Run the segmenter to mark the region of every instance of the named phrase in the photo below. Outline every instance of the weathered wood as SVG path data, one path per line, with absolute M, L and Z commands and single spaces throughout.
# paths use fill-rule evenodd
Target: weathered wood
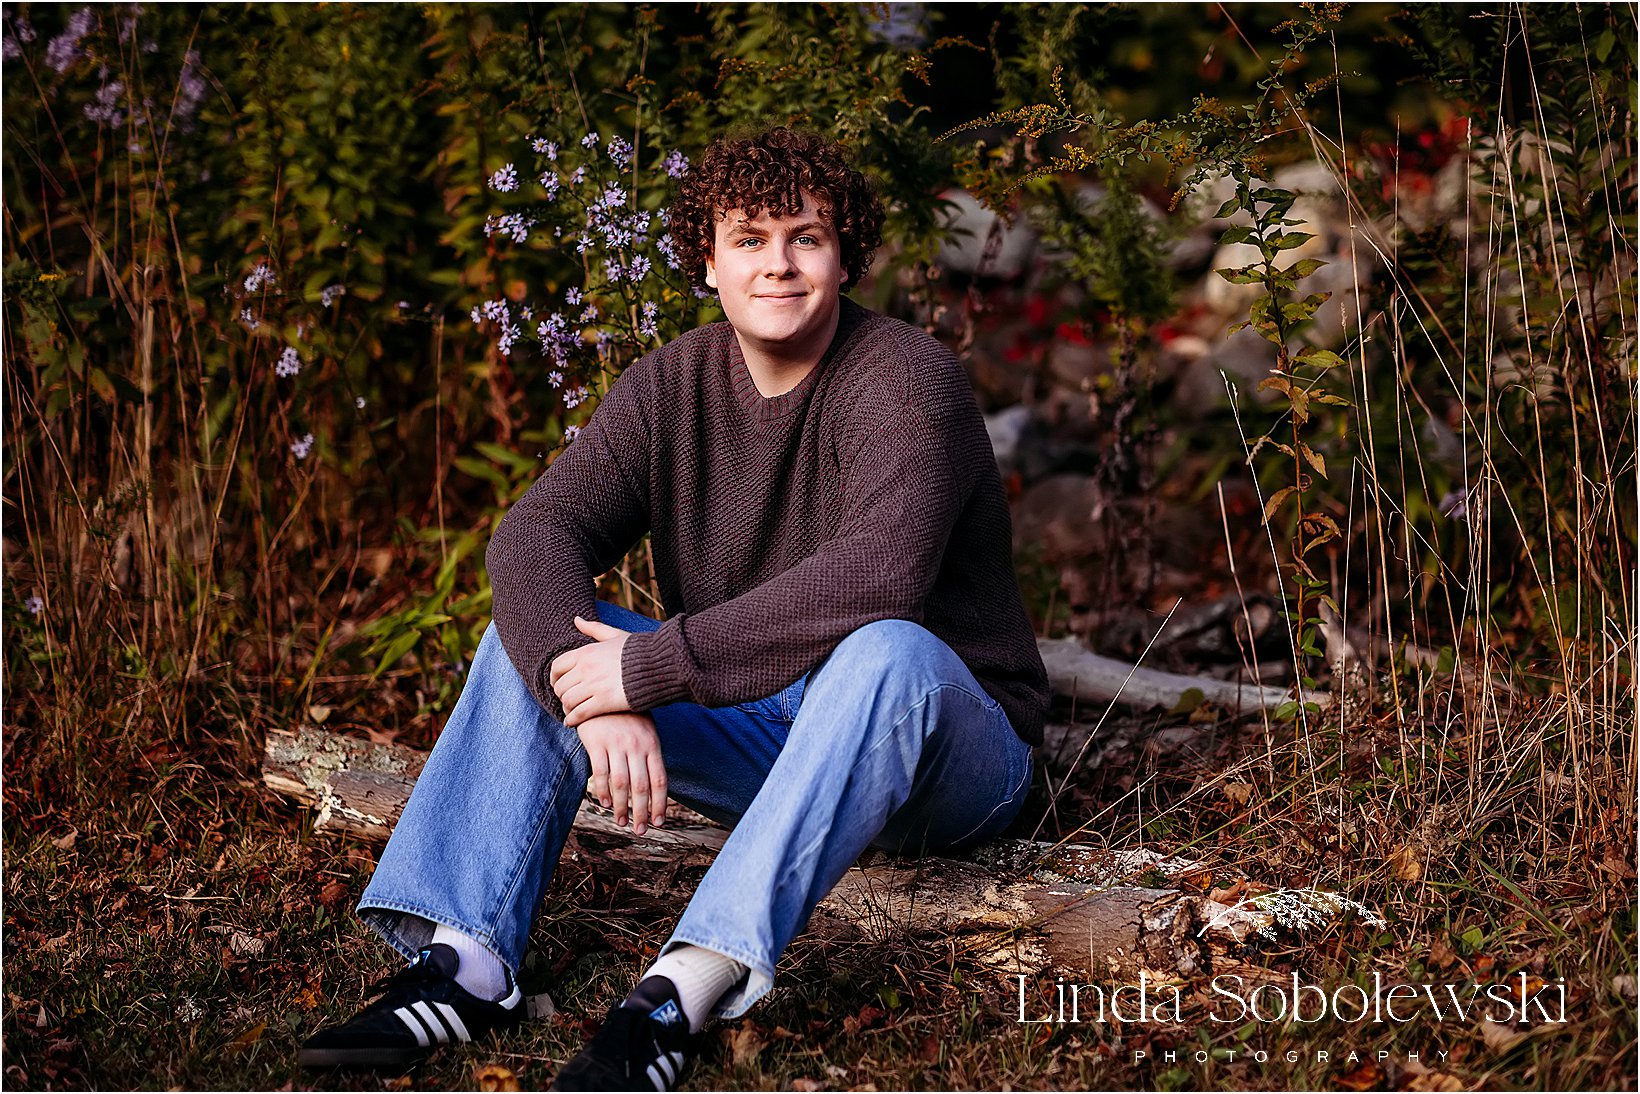
M 1050 687 L 1056 695 L 1091 700 L 1115 701 L 1128 706 L 1176 708 L 1192 691 L 1200 694 L 1200 700 L 1234 712 L 1247 712 L 1278 706 L 1294 697 L 1285 689 L 1174 674 L 1139 667 L 1089 651 L 1074 639 L 1038 639 L 1038 647 L 1049 677 Z M 1330 698 L 1326 693 L 1306 689 L 1299 694 L 1303 700 L 1324 703 Z
M 1050 968 L 1090 977 L 1187 977 L 1235 963 L 1233 955 L 1247 936 L 1268 921 L 1262 913 L 1231 909 L 1201 897 L 1155 887 L 1154 879 L 1198 870 L 1194 862 L 1142 850 L 1114 850 L 1000 839 L 975 850 L 972 862 L 933 857 L 905 860 L 869 852 L 820 905 L 815 918 L 834 929 L 877 940 L 924 936 L 959 939 L 972 958 L 999 971 L 1035 973 Z M 273 790 L 318 809 L 314 829 L 384 840 L 398 818 L 426 756 L 413 750 L 307 728 L 270 734 L 264 758 L 264 781 Z M 627 881 L 666 887 L 680 865 L 720 850 L 728 833 L 685 810 L 669 811 L 667 826 L 635 837 L 598 806 L 585 802 L 574 823 L 581 849 L 631 867 Z

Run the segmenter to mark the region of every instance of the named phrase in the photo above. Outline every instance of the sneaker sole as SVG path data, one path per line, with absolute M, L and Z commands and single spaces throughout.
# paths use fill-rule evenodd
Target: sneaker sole
M 304 1048 L 299 1050 L 298 1065 L 310 1069 L 372 1069 L 406 1071 L 427 1059 L 429 1052 L 377 1047 L 373 1048 Z

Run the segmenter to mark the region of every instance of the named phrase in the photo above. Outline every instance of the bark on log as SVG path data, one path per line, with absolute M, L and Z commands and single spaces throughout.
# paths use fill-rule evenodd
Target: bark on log
M 1263 912 L 1231 908 L 1201 896 L 1154 886 L 1165 875 L 1193 873 L 1199 864 L 1142 850 L 1117 851 L 1081 846 L 1000 839 L 974 850 L 972 862 L 940 858 L 899 859 L 869 851 L 817 908 L 813 929 L 883 941 L 919 937 L 958 938 L 971 959 L 1002 974 L 1037 974 L 1051 969 L 1086 978 L 1176 980 L 1234 968 L 1252 974 L 1235 958 L 1248 937 L 1270 921 Z M 400 814 L 426 756 L 413 750 L 307 728 L 269 734 L 263 764 L 264 783 L 279 793 L 318 809 L 314 830 L 384 840 Z M 729 833 L 682 810 L 663 827 L 636 838 L 598 806 L 584 801 L 574 825 L 580 847 L 628 867 L 628 881 L 665 890 L 679 866 L 717 852 Z
M 1191 691 L 1200 692 L 1201 700 L 1237 713 L 1276 707 L 1294 697 L 1285 689 L 1167 673 L 1139 667 L 1091 652 L 1074 639 L 1038 639 L 1039 651 L 1048 673 L 1051 690 L 1057 695 L 1085 699 L 1112 701 L 1140 708 L 1157 707 L 1176 708 Z M 1305 690 L 1300 692 L 1301 699 L 1324 704 L 1330 697 L 1324 692 Z

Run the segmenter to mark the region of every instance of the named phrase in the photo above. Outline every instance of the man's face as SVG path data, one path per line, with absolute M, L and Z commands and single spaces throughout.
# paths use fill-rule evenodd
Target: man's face
M 718 290 L 726 316 L 743 343 L 780 357 L 823 353 L 836 328 L 841 288 L 845 280 L 838 238 L 829 220 L 822 216 L 811 193 L 803 191 L 804 206 L 790 217 L 773 217 L 765 210 L 755 218 L 747 218 L 741 210 L 729 210 L 715 225 L 713 256 L 706 262 L 707 285 Z

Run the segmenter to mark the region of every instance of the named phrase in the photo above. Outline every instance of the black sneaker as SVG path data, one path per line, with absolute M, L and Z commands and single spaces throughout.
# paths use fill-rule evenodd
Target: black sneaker
M 626 1000 L 613 1009 L 587 1046 L 560 1070 L 550 1089 L 561 1091 L 667 1091 L 675 1088 L 691 1058 L 689 1027 L 672 980 L 664 976 L 645 977 Z
M 523 1016 L 522 995 L 515 983 L 509 996 L 499 1002 L 482 1001 L 459 986 L 453 978 L 461 960 L 455 950 L 446 944 L 434 944 L 422 949 L 408 967 L 378 983 L 371 991 L 380 997 L 345 1024 L 320 1032 L 302 1044 L 298 1062 L 306 1068 L 346 1068 L 407 1070 L 426 1059 L 441 1043 L 468 1042 L 495 1029 L 515 1025 Z

